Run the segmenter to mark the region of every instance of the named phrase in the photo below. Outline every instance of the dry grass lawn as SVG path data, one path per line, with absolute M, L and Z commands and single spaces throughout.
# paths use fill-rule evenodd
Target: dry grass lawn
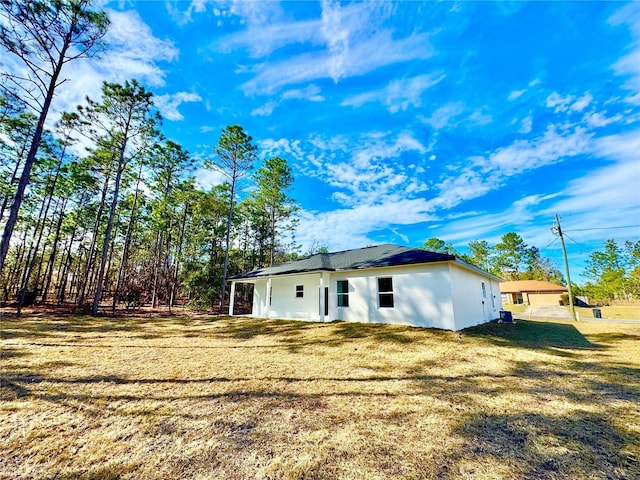
M 301 479 L 640 479 L 640 324 L 622 324 L 519 321 L 516 325 L 490 324 L 458 333 L 396 326 L 337 323 L 325 324 L 198 316 L 103 318 L 76 316 L 28 316 L 18 319 L 5 315 L 1 318 L 0 479 Z

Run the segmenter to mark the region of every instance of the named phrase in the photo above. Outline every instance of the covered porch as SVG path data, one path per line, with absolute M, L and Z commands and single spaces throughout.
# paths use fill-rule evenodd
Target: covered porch
M 325 271 L 302 274 L 265 276 L 253 278 L 231 280 L 229 310 L 229 316 L 235 315 L 236 296 L 239 284 L 252 286 L 253 290 L 252 306 L 250 316 L 261 318 L 273 318 L 294 319 L 323 322 L 329 320 L 330 308 L 330 274 Z

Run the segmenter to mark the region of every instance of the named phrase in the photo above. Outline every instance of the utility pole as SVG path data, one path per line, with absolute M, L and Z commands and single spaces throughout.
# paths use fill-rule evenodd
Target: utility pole
M 556 224 L 552 229 L 552 233 L 559 235 L 560 240 L 562 249 L 565 268 L 567 278 L 567 282 L 569 301 L 569 305 L 572 318 L 575 321 L 577 321 L 573 298 L 572 287 L 570 277 L 569 267 L 567 255 L 562 231 L 558 214 L 555 214 Z

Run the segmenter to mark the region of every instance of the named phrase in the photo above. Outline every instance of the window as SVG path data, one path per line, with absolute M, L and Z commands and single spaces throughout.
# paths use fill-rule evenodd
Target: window
M 338 280 L 337 283 L 337 305 L 340 307 L 349 307 L 349 285 L 347 280 Z
M 379 307 L 384 308 L 394 308 L 393 282 L 391 277 L 384 277 L 382 278 L 378 278 L 378 289 Z
M 296 285 L 296 298 L 303 298 L 304 294 L 304 286 L 302 285 Z
M 482 282 L 482 290 L 483 298 L 485 298 L 486 300 L 487 296 L 485 282 Z

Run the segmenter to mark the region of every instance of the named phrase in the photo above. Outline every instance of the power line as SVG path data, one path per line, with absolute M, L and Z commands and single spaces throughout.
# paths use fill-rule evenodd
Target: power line
M 545 250 L 558 240 L 558 237 L 554 237 L 554 239 L 548 244 L 544 247 L 539 250 L 541 252 L 545 251 Z
M 584 250 L 581 251 L 581 253 L 590 253 L 594 251 L 594 250 L 578 242 L 566 234 L 566 231 L 563 230 L 564 235 L 567 239 L 568 238 L 574 243 L 580 247 L 584 249 Z
M 577 229 L 563 230 L 563 232 L 577 232 L 584 231 L 603 230 L 616 229 L 627 228 L 640 227 L 640 224 L 636 225 L 615 226 L 607 227 L 597 227 L 593 228 Z

